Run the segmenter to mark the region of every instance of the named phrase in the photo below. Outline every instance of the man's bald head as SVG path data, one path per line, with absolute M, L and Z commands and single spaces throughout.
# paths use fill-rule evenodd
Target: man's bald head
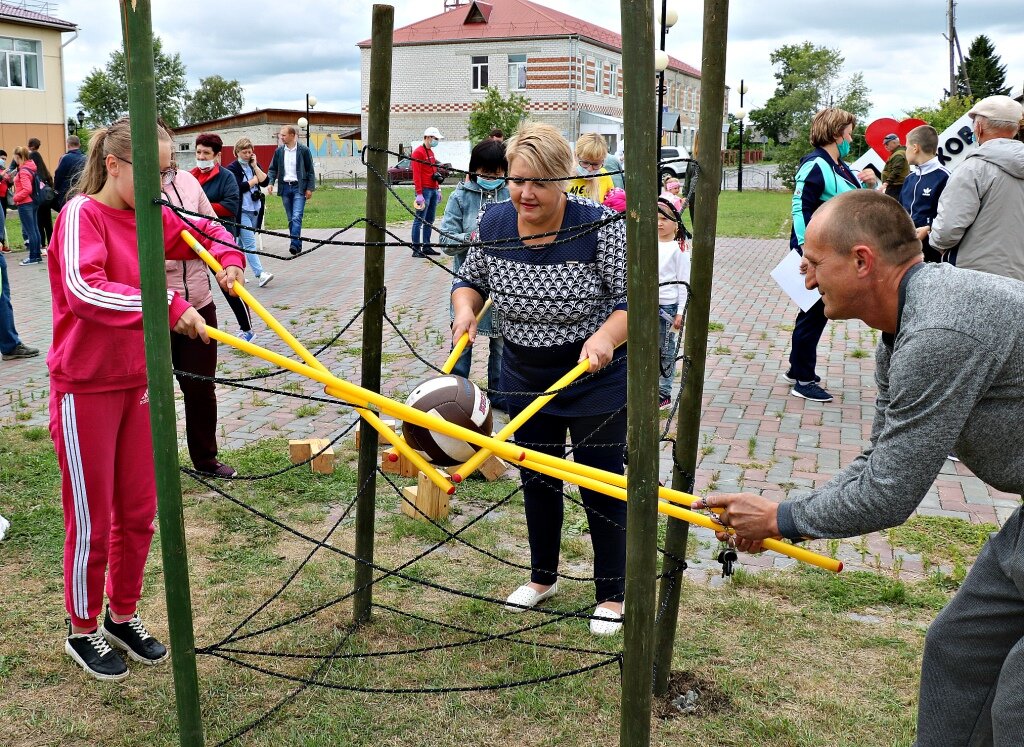
M 922 251 L 921 242 L 917 239 L 914 225 L 908 214 L 898 202 L 890 197 L 872 190 L 863 189 L 843 193 L 825 203 L 814 215 L 808 226 L 808 242 L 820 247 L 828 247 L 840 255 L 847 256 L 855 246 L 863 244 L 874 248 L 882 260 L 891 265 L 901 265 L 920 256 Z

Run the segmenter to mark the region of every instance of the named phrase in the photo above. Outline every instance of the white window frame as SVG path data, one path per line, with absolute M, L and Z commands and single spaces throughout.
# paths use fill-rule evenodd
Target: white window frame
M 609 95 L 614 98 L 618 96 L 618 64 L 614 62 L 609 62 Z
M 528 82 L 527 78 L 528 64 L 528 56 L 525 54 L 509 54 L 507 63 L 508 65 L 508 91 L 522 91 L 527 89 Z M 518 84 L 522 82 L 521 86 Z
M 485 55 L 475 56 L 470 57 L 471 63 L 471 90 L 482 92 L 488 87 L 489 81 L 489 58 Z
M 0 36 L 0 41 L 5 41 L 12 49 L 0 49 L 0 70 L 3 74 L 0 78 L 0 88 L 7 89 L 36 90 L 43 90 L 43 65 L 42 44 L 39 40 Z M 36 59 L 35 72 L 35 85 L 28 85 L 28 67 L 27 60 L 30 56 Z M 17 62 L 21 79 L 21 85 L 12 85 L 11 65 Z M 29 45 L 34 49 L 24 49 Z M 23 48 L 18 49 L 19 45 Z

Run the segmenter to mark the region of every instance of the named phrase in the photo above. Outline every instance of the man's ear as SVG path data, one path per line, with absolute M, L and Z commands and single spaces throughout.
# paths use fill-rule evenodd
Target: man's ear
M 869 246 L 864 244 L 858 244 L 853 247 L 851 251 L 857 270 L 857 276 L 861 278 L 865 277 L 870 274 L 877 260 L 876 251 Z

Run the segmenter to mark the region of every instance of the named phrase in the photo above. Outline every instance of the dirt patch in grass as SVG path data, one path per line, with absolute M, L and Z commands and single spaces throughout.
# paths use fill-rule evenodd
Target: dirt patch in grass
M 694 672 L 677 670 L 670 673 L 668 690 L 664 696 L 654 698 L 652 709 L 653 716 L 663 720 L 678 718 L 683 716 L 704 717 L 729 710 L 732 704 L 729 695 L 720 689 L 714 681 Z M 685 707 L 688 702 L 690 707 Z

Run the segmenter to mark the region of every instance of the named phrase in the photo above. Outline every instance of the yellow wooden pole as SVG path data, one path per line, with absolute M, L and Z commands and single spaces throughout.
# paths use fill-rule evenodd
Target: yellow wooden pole
M 455 486 L 435 469 L 431 466 L 385 423 L 368 409 L 356 407 L 358 414 L 400 452 L 426 474 L 437 487 L 450 495 L 455 492 Z M 329 374 L 328 369 L 299 341 L 241 284 L 235 284 L 234 289 L 237 295 L 304 361 L 310 366 Z M 222 270 L 220 263 L 186 230 L 182 230 L 181 235 L 197 255 L 205 261 L 215 273 Z M 334 392 L 327 392 L 333 396 L 341 396 Z
M 468 344 L 469 340 L 469 334 L 464 332 L 456 343 L 441 370 L 446 374 L 451 373 L 456 363 Z M 492 304 L 492 299 L 488 298 L 480 311 L 477 315 L 476 320 L 478 325 Z

